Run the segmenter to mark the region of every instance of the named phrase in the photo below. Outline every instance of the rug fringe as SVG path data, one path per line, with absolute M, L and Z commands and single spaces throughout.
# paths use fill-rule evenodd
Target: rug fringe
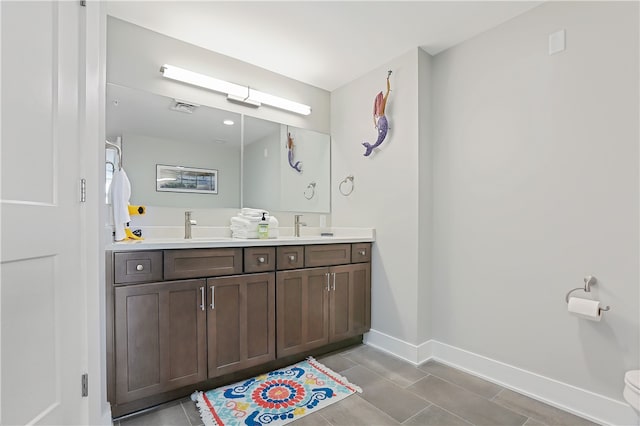
M 208 406 L 204 400 L 202 391 L 196 391 L 191 394 L 191 399 L 196 402 L 196 406 L 200 414 L 200 416 L 206 426 L 223 426 L 218 424 L 215 419 Z
M 358 386 L 350 382 L 348 378 L 334 371 L 328 367 L 318 361 L 314 357 L 310 356 L 306 360 L 313 366 L 332 378 L 346 387 L 350 388 L 359 393 L 363 393 L 362 389 Z

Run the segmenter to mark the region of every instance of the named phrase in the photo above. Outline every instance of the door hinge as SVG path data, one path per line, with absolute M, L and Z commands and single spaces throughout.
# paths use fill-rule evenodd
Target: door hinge
M 82 375 L 82 397 L 87 397 L 88 395 L 88 374 L 86 373 Z
M 81 0 L 80 3 L 80 4 L 82 7 L 86 7 L 86 0 Z
M 80 198 L 80 202 L 86 202 L 86 180 L 85 178 L 81 178 L 80 183 L 80 193 L 81 191 Z

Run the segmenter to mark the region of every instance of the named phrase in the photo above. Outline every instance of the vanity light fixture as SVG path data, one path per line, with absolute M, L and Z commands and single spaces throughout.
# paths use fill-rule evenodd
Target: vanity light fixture
M 227 100 L 257 107 L 263 104 L 293 112 L 303 115 L 309 115 L 311 112 L 311 107 L 306 105 L 273 95 L 258 91 L 247 86 L 240 85 L 221 80 L 174 66 L 165 64 L 159 69 L 164 77 L 201 87 L 214 91 L 227 94 Z

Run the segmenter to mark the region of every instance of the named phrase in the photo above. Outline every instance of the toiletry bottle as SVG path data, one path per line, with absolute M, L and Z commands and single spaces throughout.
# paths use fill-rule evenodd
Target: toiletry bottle
M 269 223 L 265 216 L 266 212 L 263 212 L 262 217 L 258 225 L 258 238 L 261 239 L 267 239 L 268 237 L 268 229 Z

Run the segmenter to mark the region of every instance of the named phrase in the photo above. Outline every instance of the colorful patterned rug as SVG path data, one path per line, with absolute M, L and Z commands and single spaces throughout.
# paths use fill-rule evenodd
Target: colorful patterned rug
M 195 392 L 191 398 L 195 400 L 204 424 L 217 426 L 230 425 L 258 426 L 265 425 L 283 425 L 317 411 L 362 390 L 311 357 L 308 359 L 288 367 L 255 377 L 248 380 L 205 392 Z

